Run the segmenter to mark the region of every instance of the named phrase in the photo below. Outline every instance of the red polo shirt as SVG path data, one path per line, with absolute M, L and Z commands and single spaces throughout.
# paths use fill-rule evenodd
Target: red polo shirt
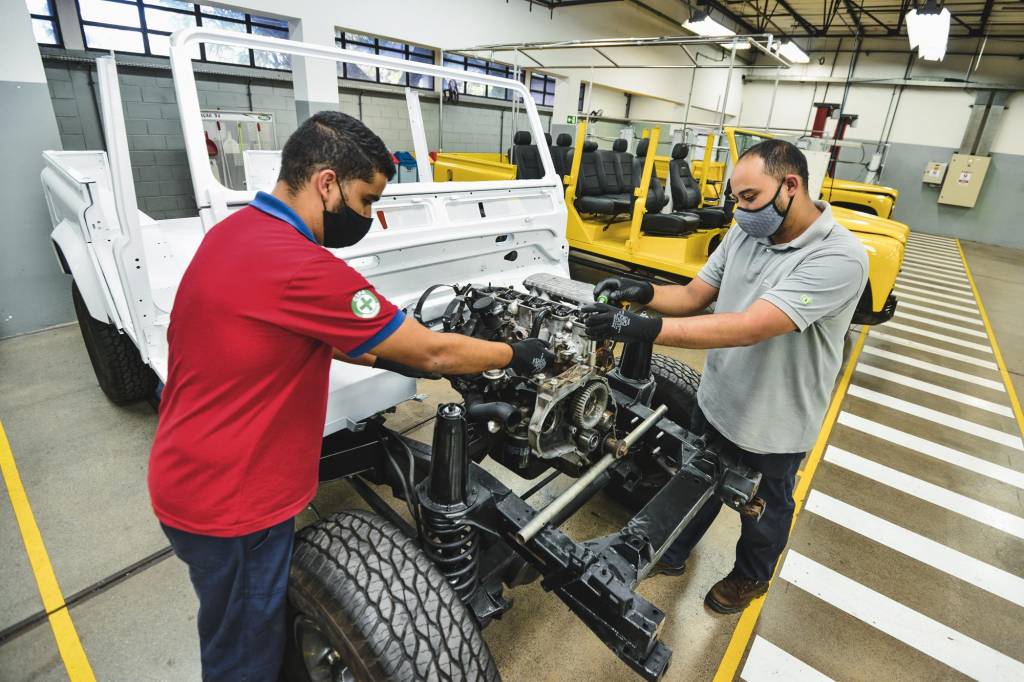
M 192 533 L 226 537 L 240 536 L 273 526 L 299 513 L 316 494 L 318 465 L 325 419 L 332 346 L 354 357 L 371 350 L 399 327 L 405 315 L 383 297 L 356 271 L 316 243 L 308 229 L 293 211 L 272 195 L 259 193 L 253 204 L 237 212 L 208 231 L 183 277 L 175 298 L 168 331 L 169 367 L 147 479 L 155 515 L 166 525 Z

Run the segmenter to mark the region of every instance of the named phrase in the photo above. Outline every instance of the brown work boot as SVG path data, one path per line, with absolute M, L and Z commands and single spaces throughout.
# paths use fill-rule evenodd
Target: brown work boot
M 741 575 L 734 569 L 730 574 L 718 582 L 710 589 L 705 598 L 705 604 L 712 610 L 721 614 L 730 614 L 737 613 L 745 609 L 752 600 L 762 595 L 767 591 L 769 583 L 752 580 Z

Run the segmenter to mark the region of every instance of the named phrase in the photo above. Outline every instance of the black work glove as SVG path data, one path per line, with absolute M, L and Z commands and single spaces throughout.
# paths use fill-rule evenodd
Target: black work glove
M 415 379 L 442 379 L 440 374 L 418 369 L 377 356 L 372 367 L 390 371 Z
M 600 281 L 594 288 L 594 295 L 595 301 L 616 305 L 625 301 L 643 304 L 650 303 L 654 295 L 653 285 L 649 282 L 622 277 L 610 277 Z
M 546 342 L 536 338 L 528 338 L 510 345 L 514 356 L 507 367 L 513 369 L 518 375 L 530 376 L 542 372 L 554 364 L 555 356 L 550 350 Z
M 662 319 L 650 317 L 636 313 L 629 312 L 604 303 L 595 303 L 582 307 L 581 312 L 588 315 L 585 321 L 587 336 L 596 339 L 612 339 L 616 341 L 640 341 L 653 343 L 662 329 Z

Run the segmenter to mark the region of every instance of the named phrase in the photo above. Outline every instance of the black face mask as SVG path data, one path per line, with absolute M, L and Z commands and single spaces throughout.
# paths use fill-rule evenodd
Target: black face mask
M 342 192 L 342 207 L 337 211 L 329 211 L 324 202 L 323 221 L 323 246 L 327 248 L 342 248 L 352 246 L 361 240 L 368 232 L 372 224 L 372 218 L 365 217 L 349 207 Z

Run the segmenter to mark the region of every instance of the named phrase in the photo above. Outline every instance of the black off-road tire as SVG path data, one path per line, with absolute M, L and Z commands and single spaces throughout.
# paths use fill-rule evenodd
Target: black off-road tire
M 104 394 L 116 405 L 125 405 L 154 396 L 158 380 L 155 374 L 142 360 L 138 350 L 128 336 L 119 332 L 113 325 L 97 320 L 91 316 L 76 283 L 72 282 L 72 296 L 77 319 L 86 348 L 99 385 Z
M 653 354 L 651 365 L 652 376 L 657 381 L 652 405 L 657 406 L 663 404 L 668 406 L 668 417 L 680 425 L 689 430 L 693 411 L 697 404 L 697 391 L 701 378 L 701 373 L 680 361 L 665 355 Z
M 302 530 L 298 535 L 290 573 L 288 639 L 286 669 L 289 680 L 309 680 L 298 637 L 303 617 L 313 622 L 358 682 L 402 682 L 416 680 L 487 682 L 501 680 L 493 658 L 470 611 L 463 605 L 442 574 L 413 541 L 387 520 L 370 512 L 350 511 L 334 514 Z
M 667 417 L 686 429 L 690 430 L 693 411 L 697 404 L 697 389 L 700 382 L 701 374 L 691 367 L 671 357 L 659 354 L 653 354 L 651 364 L 651 373 L 656 383 L 652 406 L 668 405 Z M 622 485 L 614 481 L 605 489 L 609 496 L 632 511 L 636 511 L 642 508 L 668 480 L 668 474 L 658 466 L 643 467 L 643 478 L 636 486 L 628 490 Z

